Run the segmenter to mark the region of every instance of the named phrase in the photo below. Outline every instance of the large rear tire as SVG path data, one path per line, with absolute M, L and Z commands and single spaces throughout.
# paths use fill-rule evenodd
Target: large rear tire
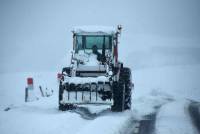
M 125 100 L 124 109 L 126 110 L 130 110 L 132 105 L 131 98 L 132 100 L 131 93 L 132 95 L 131 86 L 129 85 L 130 84 L 126 85 L 126 87 L 125 91 L 126 89 L 125 94 Z
M 114 103 L 111 108 L 112 111 L 115 112 L 120 112 L 124 111 L 125 95 L 125 84 L 122 82 L 114 82 L 113 85 L 113 103 Z
M 111 109 L 112 111 L 119 112 L 126 110 L 130 110 L 131 108 L 131 103 L 132 87 L 132 81 L 131 70 L 128 68 L 125 67 L 120 70 L 120 75 L 119 82 L 114 82 L 113 85 L 113 99 L 114 103 Z
M 130 69 L 125 67 L 125 68 L 122 69 L 122 75 L 124 76 L 122 76 L 124 80 L 125 84 L 125 100 L 124 109 L 126 110 L 130 110 L 131 108 L 132 102 L 131 104 L 132 96 L 132 86 L 133 88 L 132 79 L 131 71 Z

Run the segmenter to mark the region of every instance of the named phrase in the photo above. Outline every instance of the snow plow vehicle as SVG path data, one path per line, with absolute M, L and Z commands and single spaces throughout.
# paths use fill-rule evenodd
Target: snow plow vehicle
M 131 71 L 128 67 L 124 67 L 122 62 L 118 61 L 118 47 L 119 43 L 118 39 L 121 32 L 122 28 L 120 25 L 116 28 L 108 27 L 86 26 L 80 27 L 75 27 L 72 32 L 73 34 L 73 49 L 71 57 L 71 63 L 69 67 L 64 67 L 62 70 L 62 75 L 59 86 L 59 110 L 65 111 L 66 110 L 71 110 L 78 105 L 95 104 L 103 104 L 111 106 L 111 111 L 120 112 L 126 110 L 131 109 L 131 94 L 133 86 L 132 80 Z

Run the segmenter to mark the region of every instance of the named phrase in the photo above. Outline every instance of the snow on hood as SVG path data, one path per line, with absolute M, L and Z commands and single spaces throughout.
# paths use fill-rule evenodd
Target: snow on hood
M 100 33 L 113 34 L 117 32 L 117 29 L 113 27 L 105 26 L 75 26 L 72 31 L 76 33 Z
M 87 54 L 83 51 L 80 50 L 77 55 L 76 53 L 74 56 L 75 58 L 81 60 L 79 61 L 85 62 L 83 63 L 89 66 L 98 66 L 99 65 L 99 61 L 97 59 L 97 55 L 93 54 L 94 53 Z

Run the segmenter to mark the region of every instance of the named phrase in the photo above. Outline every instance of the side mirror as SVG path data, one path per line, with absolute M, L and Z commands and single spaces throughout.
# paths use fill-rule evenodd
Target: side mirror
M 117 34 L 121 35 L 122 25 L 118 25 L 117 28 Z
M 118 25 L 118 29 L 121 33 L 122 27 L 122 25 Z

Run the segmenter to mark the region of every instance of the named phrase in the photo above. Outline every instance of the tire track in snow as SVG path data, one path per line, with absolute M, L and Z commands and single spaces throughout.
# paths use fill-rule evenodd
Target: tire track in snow
M 126 123 L 126 126 L 124 127 L 123 128 L 119 133 L 120 134 L 151 134 L 153 133 L 155 129 L 156 113 L 157 112 L 144 116 L 142 120 L 138 120 L 133 117 L 129 119 Z
M 128 134 L 153 134 L 155 132 L 155 128 L 156 118 L 157 113 L 162 105 L 154 107 L 155 108 L 155 112 L 149 114 L 144 116 L 143 117 L 141 120 L 137 120 L 133 118 L 128 124 L 126 128 L 127 129 L 126 132 L 123 133 Z
M 119 131 L 119 134 L 138 134 L 139 131 L 140 121 L 136 119 L 133 117 L 131 117 L 126 123 L 125 125 L 127 126 L 123 127 L 121 131 Z
M 140 121 L 140 125 L 138 134 L 151 134 L 155 131 L 155 127 L 156 117 L 157 112 L 156 112 L 154 113 L 153 113 L 149 115 L 145 116 L 145 119 Z
M 189 111 L 190 116 L 194 125 L 197 129 L 199 132 L 200 134 L 200 103 L 198 102 L 191 102 L 189 105 L 188 109 Z

